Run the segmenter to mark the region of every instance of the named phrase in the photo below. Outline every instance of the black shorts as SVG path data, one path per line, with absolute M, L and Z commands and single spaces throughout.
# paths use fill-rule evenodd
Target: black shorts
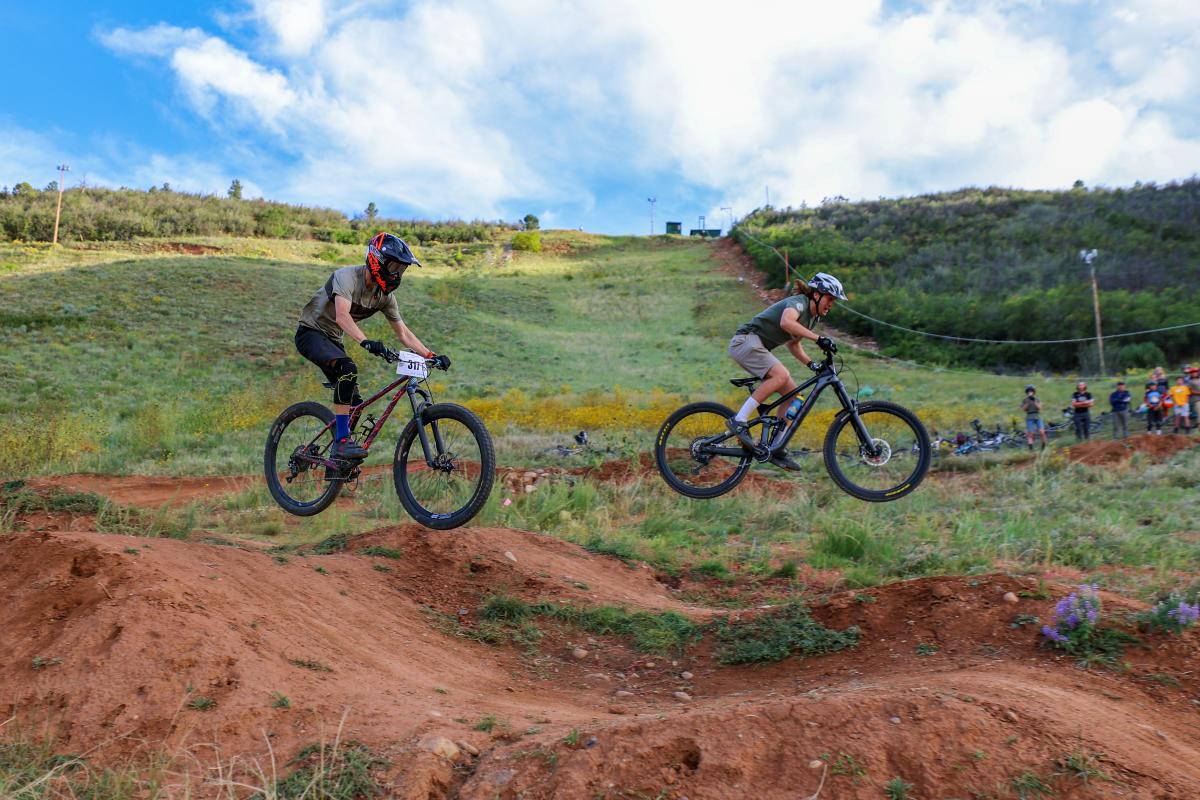
M 329 382 L 336 382 L 341 373 L 333 368 L 334 361 L 350 358 L 342 346 L 320 331 L 300 324 L 295 335 L 295 345 L 300 354 L 320 368 Z

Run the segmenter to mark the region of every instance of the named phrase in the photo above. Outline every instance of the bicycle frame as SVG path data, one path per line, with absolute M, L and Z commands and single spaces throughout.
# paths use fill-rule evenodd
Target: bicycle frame
M 857 412 L 857 401 L 850 398 L 840 378 L 832 368 L 832 358 L 826 360 L 827 368 L 770 404 L 760 404 L 757 409 L 759 416 L 750 422 L 763 422 L 759 445 L 754 456 L 761 461 L 767 460 L 776 453 L 784 449 L 808 415 L 825 389 L 832 387 L 843 408 L 851 414 L 851 421 L 861 444 L 869 449 L 869 455 L 875 455 L 873 440 Z M 775 434 L 774 441 L 768 441 L 778 426 L 777 418 L 772 416 L 772 411 L 811 387 L 812 391 L 805 397 L 796 417 L 782 430 Z M 731 448 L 715 447 L 706 448 L 707 453 L 737 458 L 744 456 L 746 451 L 740 445 Z
M 349 422 L 351 429 L 357 424 L 364 410 L 391 392 L 396 392 L 374 424 L 371 431 L 362 443 L 363 447 L 368 450 L 400 400 L 402 396 L 407 395 L 411 404 L 414 418 L 421 419 L 425 408 L 433 403 L 431 393 L 417 382 L 413 381 L 411 376 L 403 376 L 358 405 L 352 407 Z M 436 468 L 424 425 L 419 425 L 418 433 L 427 464 L 431 469 Z M 329 458 L 313 458 L 313 466 L 320 465 L 336 469 L 340 467 L 341 463 Z M 335 425 L 332 421 L 324 426 L 310 441 L 308 446 L 311 446 Z M 439 431 L 435 425 L 434 432 L 438 453 L 443 452 L 445 447 Z

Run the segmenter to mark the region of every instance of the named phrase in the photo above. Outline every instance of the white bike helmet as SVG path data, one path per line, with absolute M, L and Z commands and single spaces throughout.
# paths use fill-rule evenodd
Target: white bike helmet
M 847 300 L 842 283 L 835 277 L 826 273 L 820 272 L 815 274 L 808 284 L 811 289 L 821 293 L 828 294 L 840 300 Z

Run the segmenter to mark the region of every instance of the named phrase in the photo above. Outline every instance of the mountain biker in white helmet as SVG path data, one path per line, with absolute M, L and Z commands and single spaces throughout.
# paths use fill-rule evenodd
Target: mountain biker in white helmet
M 837 300 L 847 299 L 842 284 L 837 278 L 825 273 L 818 273 L 796 294 L 774 303 L 738 328 L 729 345 L 728 354 L 748 373 L 763 380 L 727 425 L 745 448 L 752 449 L 756 447 L 746 424 L 758 407 L 775 393 L 786 394 L 799 386 L 788 370 L 771 351 L 783 344 L 797 359 L 815 372 L 820 367 L 805 351 L 801 341 L 812 340 L 824 351 L 833 345 L 831 340 L 814 332 L 814 328 L 830 311 Z M 786 470 L 799 471 L 800 467 L 785 451 L 781 451 L 769 462 Z M 777 414 L 782 418 L 788 407 L 781 404 Z

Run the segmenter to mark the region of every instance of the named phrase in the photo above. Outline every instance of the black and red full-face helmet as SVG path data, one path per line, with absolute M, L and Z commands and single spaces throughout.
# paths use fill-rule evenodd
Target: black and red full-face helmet
M 374 282 L 386 293 L 391 293 L 399 286 L 404 272 L 410 264 L 421 265 L 406 242 L 391 233 L 379 232 L 368 244 L 366 252 L 366 266 Z

